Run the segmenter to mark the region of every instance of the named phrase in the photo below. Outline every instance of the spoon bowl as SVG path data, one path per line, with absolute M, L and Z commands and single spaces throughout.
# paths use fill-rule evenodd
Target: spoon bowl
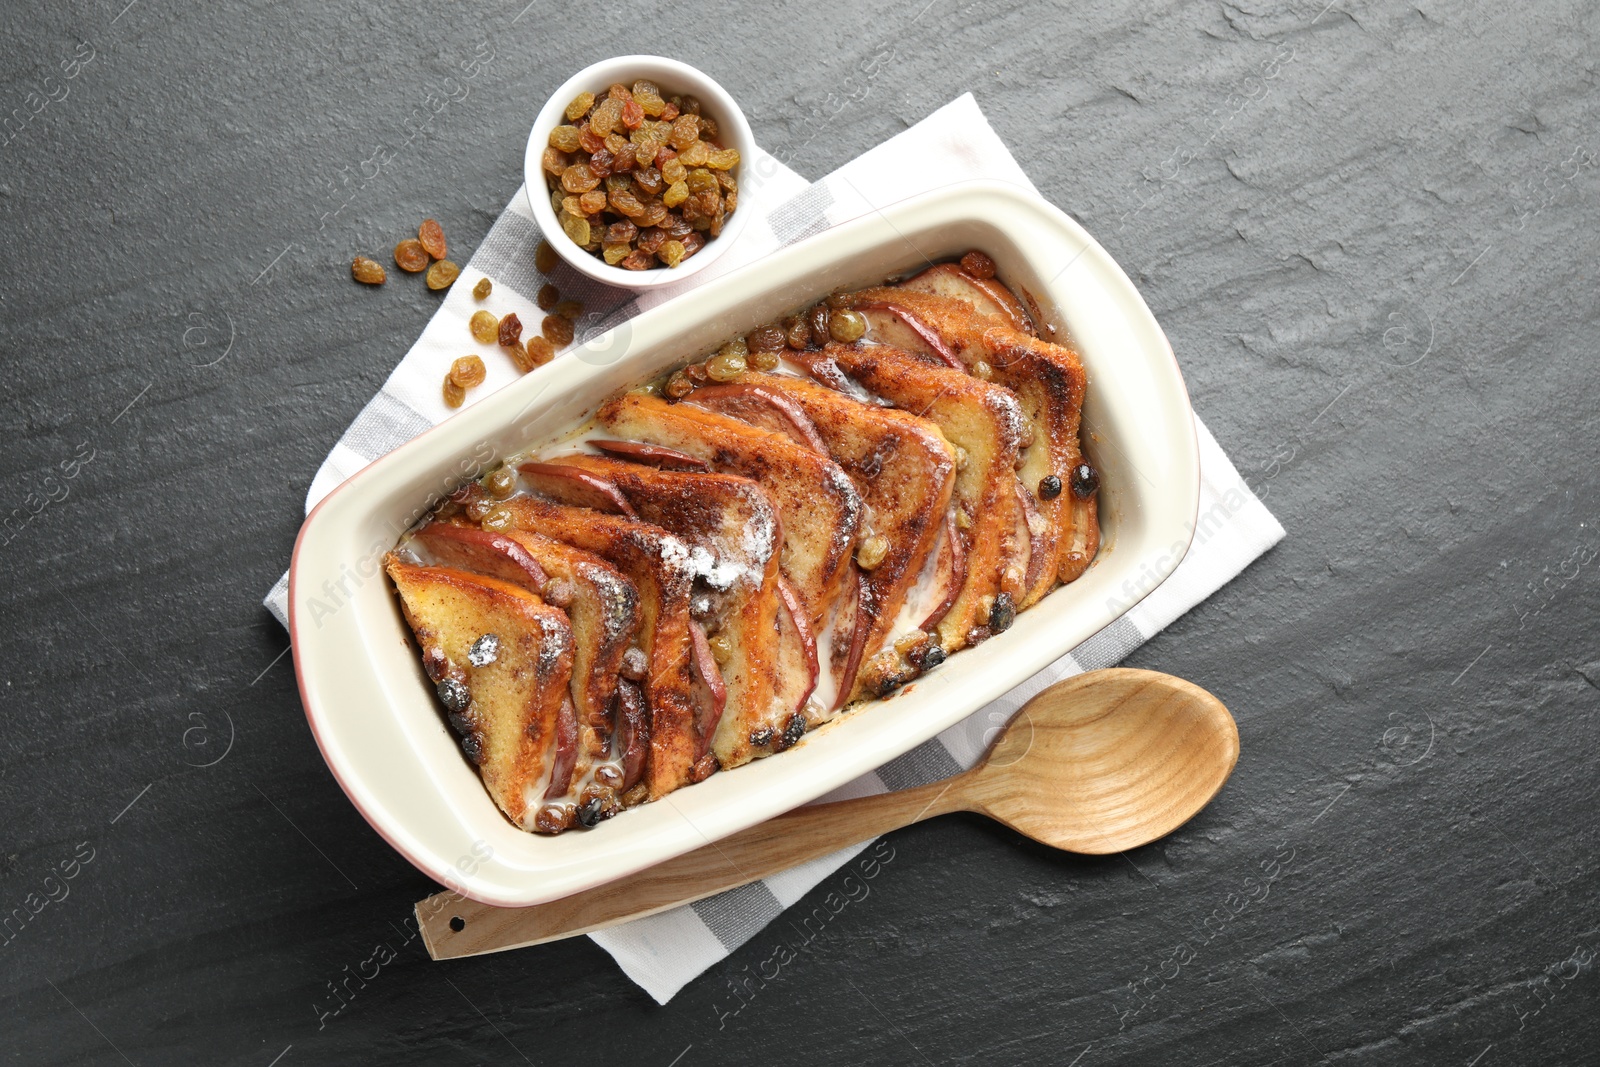
M 1050 687 L 1031 700 L 1008 725 L 982 762 L 956 780 L 971 810 L 979 811 L 1046 845 L 1083 854 L 1110 854 L 1151 842 L 1177 829 L 1213 798 L 1231 774 L 1240 750 L 1236 726 L 1225 706 L 1205 690 L 1170 675 L 1129 669 L 1113 669 L 1080 675 Z
M 1233 770 L 1240 750 L 1236 726 L 1225 706 L 1208 692 L 1183 680 L 1156 672 L 1117 668 L 1086 673 L 1055 684 L 1034 697 L 1016 715 L 976 767 L 948 779 L 901 791 L 800 808 L 594 891 L 527 908 L 497 908 L 443 892 L 418 903 L 416 913 L 429 955 L 438 960 L 508 949 L 576 935 L 663 911 L 775 874 L 900 827 L 952 811 L 978 811 L 1048 846 L 1092 856 L 1119 852 L 1157 840 L 1188 821 L 1216 795 Z

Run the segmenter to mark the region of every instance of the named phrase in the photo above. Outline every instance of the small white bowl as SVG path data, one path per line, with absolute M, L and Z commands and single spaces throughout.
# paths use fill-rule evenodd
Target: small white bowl
M 703 113 L 717 121 L 721 146 L 738 150 L 741 162 L 732 169 L 735 179 L 739 179 L 756 148 L 746 117 L 731 96 L 712 78 L 688 64 L 659 56 L 631 55 L 604 60 L 583 69 L 562 85 L 542 108 L 531 131 L 525 155 L 525 179 L 536 222 L 555 251 L 577 271 L 597 281 L 621 288 L 643 290 L 679 282 L 706 267 L 739 237 L 751 208 L 737 209 L 727 217 L 721 234 L 677 267 L 634 271 L 612 266 L 575 244 L 562 230 L 550 202 L 549 189 L 541 160 L 553 128 L 566 122 L 565 108 L 580 92 L 589 91 L 602 98 L 611 85 L 621 83 L 630 87 L 639 78 L 655 82 L 663 96 L 692 95 L 700 101 Z

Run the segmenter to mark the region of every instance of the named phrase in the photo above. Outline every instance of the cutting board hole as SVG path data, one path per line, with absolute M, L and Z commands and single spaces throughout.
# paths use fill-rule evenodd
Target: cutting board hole
M 451 930 L 458 933 L 464 930 L 466 923 L 462 917 L 458 916 L 453 916 L 449 921 L 449 925 Z

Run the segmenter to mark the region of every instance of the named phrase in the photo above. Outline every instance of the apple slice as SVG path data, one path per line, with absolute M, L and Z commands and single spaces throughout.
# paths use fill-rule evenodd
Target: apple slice
M 564 462 L 535 462 L 523 462 L 518 468 L 526 484 L 535 491 L 557 502 L 638 518 L 628 501 L 613 483 L 588 471 Z
M 711 466 L 707 461 L 663 446 L 627 441 L 600 439 L 591 439 L 587 443 L 598 451 L 610 456 L 671 470 L 700 471 L 709 471 Z
M 896 288 L 924 292 L 961 300 L 973 306 L 976 311 L 997 319 L 1014 329 L 1029 334 L 1035 334 L 1022 303 L 1003 284 L 992 278 L 982 278 L 968 273 L 958 263 L 950 262 L 933 266 L 898 284 Z

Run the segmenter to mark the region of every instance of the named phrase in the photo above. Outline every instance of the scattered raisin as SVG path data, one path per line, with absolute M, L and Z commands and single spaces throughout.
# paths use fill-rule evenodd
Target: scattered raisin
M 582 314 L 584 305 L 579 301 L 570 299 L 557 302 L 550 310 L 552 314 L 559 315 L 575 322 Z
M 1094 494 L 1098 488 L 1100 479 L 1096 470 L 1087 463 L 1081 463 L 1074 467 L 1071 473 L 1071 487 L 1075 496 L 1081 500 L 1086 500 Z
M 507 499 L 515 492 L 517 484 L 517 475 L 510 467 L 500 466 L 488 474 L 484 480 L 485 484 L 491 495 L 498 499 Z
M 503 349 L 520 372 L 525 374 L 531 371 L 534 365 L 525 346 L 521 343 Z
M 743 374 L 747 367 L 745 355 L 723 351 L 706 362 L 707 375 L 713 380 L 719 382 L 727 382 L 735 380 Z
M 470 692 L 465 684 L 457 679 L 448 677 L 438 683 L 436 689 L 438 697 L 448 710 L 455 712 L 464 712 L 471 702 Z
M 985 381 L 991 380 L 993 376 L 993 370 L 991 365 L 987 362 L 982 360 L 978 360 L 971 366 L 970 371 L 973 376 Z
M 536 302 L 541 309 L 548 310 L 554 306 L 560 299 L 559 289 L 553 284 L 547 282 L 538 292 Z
M 522 331 L 522 325 L 518 316 L 514 313 L 509 313 L 498 323 L 497 340 L 501 346 L 509 348 L 519 344 Z
M 446 258 L 447 252 L 446 240 L 441 225 L 435 220 L 430 218 L 424 220 L 419 227 L 418 239 L 427 253 L 436 260 L 442 260 Z
M 491 633 L 484 633 L 470 647 L 468 653 L 468 659 L 475 667 L 483 667 L 494 663 L 498 658 L 501 643 L 498 635 Z
M 426 283 L 431 290 L 442 290 L 448 288 L 460 274 L 460 267 L 451 261 L 447 260 L 437 260 L 428 270 L 426 276 Z
M 1058 476 L 1052 474 L 1044 477 L 1040 482 L 1038 488 L 1038 496 L 1043 500 L 1053 500 L 1060 495 L 1062 488 L 1062 482 Z
M 996 598 L 989 612 L 989 627 L 993 633 L 1000 633 L 1010 628 L 1016 618 L 1016 609 L 1010 593 L 1002 591 Z
M 418 239 L 407 239 L 398 243 L 394 250 L 394 258 L 397 266 L 409 273 L 416 273 L 427 269 L 430 258 L 427 251 Z
M 558 262 L 558 255 L 547 240 L 542 240 L 537 247 L 535 255 L 535 267 L 541 274 L 549 274 L 554 270 Z
M 830 334 L 830 310 L 825 303 L 819 303 L 811 308 L 806 315 L 813 343 L 822 344 Z
M 811 342 L 810 329 L 804 318 L 798 317 L 789 321 L 786 327 L 786 342 L 789 348 L 799 351 L 804 350 L 809 347 Z
M 529 338 L 526 343 L 526 351 L 529 364 L 533 367 L 541 366 L 549 362 L 554 358 L 555 350 L 550 340 L 540 335 L 536 335 Z
M 572 320 L 556 315 L 549 315 L 544 318 L 541 325 L 543 335 L 557 348 L 562 348 L 571 343 L 575 335 L 575 329 Z
M 763 349 L 751 351 L 746 358 L 747 366 L 751 369 L 764 372 L 776 369 L 781 361 L 777 351 Z
M 776 325 L 767 324 L 759 327 L 745 337 L 748 350 L 752 352 L 779 352 L 786 346 L 786 341 L 784 331 Z
M 982 279 L 991 279 L 995 277 L 996 267 L 992 258 L 982 252 L 974 250 L 963 255 L 960 260 L 960 266 L 963 271 L 974 277 Z
M 353 259 L 351 271 L 355 281 L 371 285 L 379 285 L 384 283 L 386 279 L 386 272 L 382 265 L 367 257 L 358 256 Z
M 454 381 L 447 375 L 442 386 L 442 396 L 447 407 L 454 408 L 460 407 L 465 399 L 465 389 Z
M 483 383 L 486 378 L 486 368 L 481 358 L 476 355 L 469 355 L 458 358 L 454 361 L 449 372 L 449 379 L 466 390 Z
M 469 328 L 475 340 L 485 344 L 494 343 L 497 339 L 499 327 L 499 320 L 491 313 L 485 310 L 477 310 L 469 321 Z
M 473 294 L 474 298 L 481 301 L 485 299 L 491 294 L 492 288 L 492 284 L 489 278 L 485 276 L 480 278 L 473 288 Z

